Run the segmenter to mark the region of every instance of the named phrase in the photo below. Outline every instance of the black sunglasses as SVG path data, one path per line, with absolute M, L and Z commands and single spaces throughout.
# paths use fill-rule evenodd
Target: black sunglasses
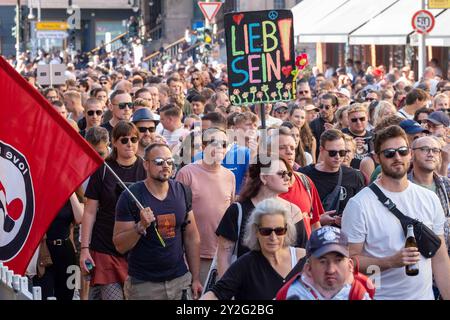
M 399 153 L 399 155 L 403 157 L 408 155 L 410 151 L 409 147 L 404 146 L 396 149 L 392 148 L 386 149 L 381 151 L 380 153 L 383 153 L 384 156 L 389 159 L 394 157 L 397 152 Z
M 427 123 L 427 119 L 422 119 L 424 120 L 417 120 L 418 123 L 421 124 Z
M 285 171 L 280 171 L 275 173 L 280 176 L 281 176 L 282 179 L 285 179 L 287 175 L 289 178 L 290 179 L 291 178 L 293 174 L 291 173 L 293 172 Z
M 340 157 L 344 157 L 349 152 L 346 150 L 326 150 L 328 153 L 330 157 L 335 157 L 338 153 Z
M 101 110 L 89 110 L 88 112 L 87 110 L 87 115 L 89 116 L 93 116 L 95 113 L 97 116 L 101 116 L 103 113 L 103 111 Z
M 107 81 L 103 81 L 101 82 L 100 83 L 100 84 L 105 85 L 109 84 L 108 83 Z
M 162 166 L 165 162 L 168 166 L 172 166 L 173 165 L 175 160 L 172 158 L 165 159 L 161 158 L 157 158 L 155 159 L 149 161 L 151 161 L 157 166 Z
M 130 141 L 130 139 L 133 144 L 137 143 L 139 139 L 137 138 L 139 137 L 132 137 L 130 138 L 126 137 L 122 137 L 121 139 L 120 137 L 120 142 L 125 145 L 126 144 Z
M 137 127 L 140 133 L 146 133 L 144 132 L 149 131 L 151 133 L 155 132 L 156 131 L 156 127 Z
M 366 96 L 365 101 L 372 101 L 377 99 L 375 98 L 371 97 L 367 97 Z
M 352 117 L 351 122 L 355 123 L 359 120 L 360 122 L 364 122 L 366 119 L 366 117 L 362 117 L 358 118 L 353 118 Z
M 298 94 L 307 94 L 310 92 L 306 90 L 304 91 L 297 91 Z
M 132 102 L 123 102 L 118 104 L 119 109 L 123 110 L 124 109 L 127 107 L 130 109 L 132 109 L 134 105 L 134 103 Z
M 262 236 L 269 236 L 273 233 L 271 232 L 275 232 L 276 235 L 279 236 L 285 235 L 287 233 L 287 229 L 286 227 L 268 228 L 261 227 L 257 229 Z
M 328 110 L 332 108 L 334 107 L 329 105 L 323 105 L 322 103 L 319 107 L 320 109 L 324 109 L 324 107 L 327 111 Z
M 225 141 L 210 140 L 208 141 L 204 141 L 203 144 L 205 145 L 222 146 L 222 148 L 227 148 L 228 143 Z

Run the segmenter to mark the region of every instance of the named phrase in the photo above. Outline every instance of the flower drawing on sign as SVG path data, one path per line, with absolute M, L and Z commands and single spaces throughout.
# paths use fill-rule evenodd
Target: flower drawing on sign
M 290 92 L 288 91 L 286 91 L 283 93 L 283 97 L 286 99 L 288 99 L 290 96 Z
M 292 88 L 292 84 L 291 83 L 287 83 L 285 86 L 286 89 L 289 90 Z
M 259 97 L 259 102 L 262 102 L 263 92 L 259 91 L 258 91 L 256 95 L 257 97 L 258 99 Z
M 248 103 L 248 99 L 249 93 L 248 92 L 244 92 L 242 95 L 242 98 L 245 99 L 245 103 L 249 104 Z
M 262 86 L 261 89 L 264 93 L 267 100 L 268 102 L 270 99 L 270 98 L 268 94 L 269 86 L 266 84 Z
M 256 101 L 255 100 L 255 94 L 257 91 L 257 90 L 256 86 L 252 86 L 251 88 L 250 86 L 250 93 L 253 95 L 252 102 Z
M 233 96 L 235 99 L 232 100 L 233 103 L 241 104 L 242 102 L 240 95 L 239 97 L 240 90 L 238 89 L 234 89 L 233 92 L 234 95 Z
M 279 99 L 282 99 L 281 89 L 283 88 L 283 83 L 280 81 L 279 80 L 276 84 L 276 88 L 278 89 L 278 93 Z
M 240 91 L 239 89 L 234 89 L 233 92 L 234 95 L 239 95 Z
M 277 93 L 275 92 L 271 92 L 270 96 L 273 98 L 274 101 L 276 99 Z

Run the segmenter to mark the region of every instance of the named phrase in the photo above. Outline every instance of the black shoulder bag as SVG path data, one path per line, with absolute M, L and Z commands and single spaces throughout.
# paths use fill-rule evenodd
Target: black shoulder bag
M 339 168 L 339 173 L 338 182 L 336 186 L 331 193 L 326 196 L 322 202 L 325 211 L 336 210 L 337 215 L 340 207 L 340 202 L 341 188 L 343 172 L 342 171 L 342 167 Z
M 426 258 L 432 258 L 436 253 L 440 247 L 441 243 L 441 239 L 429 228 L 426 225 L 419 221 L 410 217 L 404 215 L 389 198 L 386 197 L 386 196 L 374 182 L 368 186 L 377 196 L 380 202 L 399 219 L 406 237 L 407 232 L 407 225 L 413 225 L 414 229 L 414 233 L 418 247 L 419 252 Z

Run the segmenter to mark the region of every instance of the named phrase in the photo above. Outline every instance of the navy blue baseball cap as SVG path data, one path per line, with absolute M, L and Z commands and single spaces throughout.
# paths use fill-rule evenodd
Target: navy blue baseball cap
M 424 128 L 417 122 L 413 120 L 409 119 L 408 119 L 400 122 L 399 126 L 407 133 L 405 134 L 415 134 L 423 132 L 430 132 Z
M 437 125 L 442 125 L 445 127 L 449 127 L 450 123 L 450 119 L 448 115 L 441 111 L 435 111 L 428 115 L 427 121 L 431 122 Z
M 160 119 L 159 120 L 159 116 L 154 114 L 147 108 L 141 108 L 134 112 L 132 116 L 132 122 L 136 124 L 137 122 L 142 121 L 152 121 L 158 124 Z
M 346 257 L 349 257 L 348 239 L 344 233 L 338 228 L 331 226 L 325 226 L 312 232 L 306 248 L 308 258 L 311 255 L 317 258 L 319 258 L 330 252 L 336 252 L 341 254 Z

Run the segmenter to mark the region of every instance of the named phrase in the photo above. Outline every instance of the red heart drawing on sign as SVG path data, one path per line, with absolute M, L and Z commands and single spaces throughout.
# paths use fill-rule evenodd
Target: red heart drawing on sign
M 284 77 L 288 77 L 291 73 L 292 69 L 292 66 L 285 66 L 283 67 L 282 68 L 282 73 L 286 76 Z
M 244 17 L 244 14 L 237 14 L 239 15 L 234 15 L 233 18 L 234 22 L 239 25 L 241 21 Z

